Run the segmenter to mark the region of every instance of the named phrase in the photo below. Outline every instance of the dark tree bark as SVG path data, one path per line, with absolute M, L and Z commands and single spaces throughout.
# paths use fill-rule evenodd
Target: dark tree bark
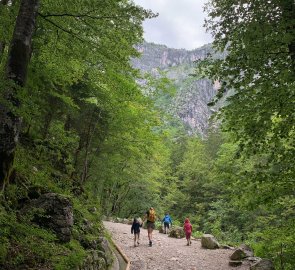
M 14 158 L 16 145 L 17 145 L 21 122 L 21 118 L 17 115 L 16 115 L 11 107 L 12 106 L 18 107 L 20 105 L 16 95 L 18 90 L 25 85 L 28 66 L 31 54 L 31 46 L 32 38 L 35 26 L 39 0 L 21 0 L 19 12 L 16 22 L 12 40 L 10 46 L 6 70 L 6 75 L 7 79 L 15 83 L 18 87 L 8 87 L 2 90 L 3 97 L 8 103 L 3 102 L 0 106 L 0 189 L 3 189 L 8 181 L 12 169 Z

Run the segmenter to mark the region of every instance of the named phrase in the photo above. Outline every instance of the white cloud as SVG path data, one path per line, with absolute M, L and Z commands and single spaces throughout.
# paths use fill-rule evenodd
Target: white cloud
M 159 14 L 158 18 L 151 19 L 144 22 L 144 37 L 146 41 L 166 45 L 172 48 L 177 48 L 194 49 L 212 41 L 211 35 L 207 33 L 204 27 L 203 27 L 205 15 L 203 12 L 203 5 L 208 0 L 134 0 L 135 3 L 147 9 L 150 9 L 154 12 Z

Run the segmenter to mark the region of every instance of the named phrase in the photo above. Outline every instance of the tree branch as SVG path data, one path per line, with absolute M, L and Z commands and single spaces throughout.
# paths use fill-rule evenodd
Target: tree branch
M 79 41 L 83 42 L 87 42 L 87 41 L 79 37 L 78 34 L 75 33 L 69 30 L 64 28 L 52 21 L 53 20 L 48 19 L 42 15 L 43 14 L 38 13 L 43 19 L 56 27 L 61 30 L 71 35 L 72 36 L 73 36 L 79 40 Z
M 131 17 L 126 15 L 124 16 L 93 16 L 86 14 L 72 14 L 68 13 L 56 14 L 48 14 L 44 15 L 40 13 L 38 13 L 41 17 L 45 18 L 50 17 L 70 17 L 79 18 L 83 18 L 98 19 L 113 19 L 124 18 L 128 18 Z

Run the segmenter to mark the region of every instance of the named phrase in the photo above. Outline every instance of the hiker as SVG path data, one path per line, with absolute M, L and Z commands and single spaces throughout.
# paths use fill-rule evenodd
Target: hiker
M 131 234 L 135 233 L 134 234 L 134 247 L 139 246 L 140 232 L 140 228 L 142 225 L 142 223 L 140 223 L 140 220 L 136 218 L 134 218 L 131 229 Z M 137 246 L 136 244 L 137 242 Z
M 148 233 L 149 245 L 151 248 L 152 244 L 152 235 L 153 231 L 155 228 L 156 215 L 155 211 L 153 207 L 150 207 L 146 214 L 145 219 L 147 222 L 147 229 Z
M 168 213 L 166 213 L 162 221 L 162 222 L 164 225 L 164 234 L 166 234 L 169 232 L 170 224 L 172 227 L 172 222 L 171 218 Z
M 186 236 L 187 242 L 187 246 L 191 245 L 191 241 L 192 227 L 191 222 L 190 224 L 189 218 L 186 218 L 184 224 L 184 231 Z

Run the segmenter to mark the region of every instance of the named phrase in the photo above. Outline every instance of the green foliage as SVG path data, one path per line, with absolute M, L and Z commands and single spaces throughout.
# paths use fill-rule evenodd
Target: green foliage
M 218 59 L 211 57 L 200 63 L 197 72 L 206 76 L 213 80 L 219 80 L 221 84 L 217 99 L 228 96 L 226 106 L 221 110 L 220 117 L 223 123 L 222 128 L 230 132 L 232 140 L 236 142 L 232 154 L 217 158 L 217 172 L 220 171 L 220 184 L 227 184 L 230 189 L 224 189 L 226 203 L 232 204 L 232 210 L 238 210 L 239 214 L 233 213 L 233 215 L 242 219 L 234 222 L 236 226 L 225 228 L 234 235 L 237 227 L 244 238 L 246 231 L 250 234 L 247 237 L 260 256 L 268 257 L 274 260 L 278 269 L 294 269 L 294 262 L 289 255 L 293 241 L 293 237 L 289 237 L 289 232 L 293 232 L 292 214 L 284 217 L 283 213 L 289 212 L 289 205 L 293 205 L 294 195 L 294 170 L 293 161 L 295 156 L 294 145 L 294 73 L 295 69 L 294 60 L 294 2 L 289 0 L 275 1 L 248 1 L 246 4 L 240 1 L 213 1 L 208 2 L 206 7 L 209 17 L 205 24 L 214 37 L 213 47 L 224 55 Z M 221 208 L 213 208 L 210 213 L 216 216 L 221 213 L 226 214 L 217 219 L 216 229 L 220 235 L 224 230 L 222 226 L 230 212 L 226 205 Z M 239 227 L 244 220 L 244 228 Z
M 79 242 L 75 240 L 71 240 L 71 242 L 65 245 L 66 249 L 67 249 L 63 255 L 64 256 L 59 256 L 55 257 L 53 262 L 54 264 L 54 269 L 58 270 L 69 269 L 73 269 L 81 264 L 85 258 L 87 253 L 86 252 L 81 246 Z
M 1 250 L 2 248 L 0 265 L 15 267 L 17 270 L 19 265 L 26 264 L 33 266 L 41 263 L 45 260 L 49 260 L 53 254 L 56 247 L 55 244 L 56 237 L 52 233 L 31 224 L 25 220 L 23 221 L 18 220 L 14 213 L 8 213 L 2 208 L 0 214 L 1 238 Z
M 154 179 L 154 186 L 149 194 L 153 194 L 157 184 L 154 175 L 145 177 L 155 168 L 160 167 L 156 163 L 156 148 L 160 143 L 151 128 L 159 124 L 158 116 L 149 98 L 144 96 L 135 82 L 137 74 L 131 67 L 129 59 L 138 55 L 134 45 L 142 41 L 142 23 L 144 19 L 155 17 L 153 13 L 140 7 L 129 1 L 86 1 L 77 0 L 69 4 L 62 1 L 42 1 L 38 11 L 37 26 L 34 34 L 33 45 L 26 86 L 17 90 L 16 96 L 22 105 L 16 110 L 23 120 L 20 141 L 16 154 L 14 175 L 10 185 L 6 187 L 3 204 L 10 210 L 1 220 L 1 226 L 7 233 L 1 240 L 1 253 L 0 262 L 9 268 L 18 269 L 24 265 L 33 268 L 73 269 L 80 265 L 86 255 L 85 247 L 78 241 L 90 243 L 102 234 L 100 218 L 103 206 L 117 213 L 125 202 L 125 187 L 131 189 L 134 182 L 144 178 Z M 47 192 L 62 193 L 74 198 L 75 224 L 73 230 L 74 239 L 67 245 L 58 244 L 50 233 L 33 225 L 30 221 L 35 214 L 42 215 L 42 213 L 32 212 L 18 220 L 14 211 L 23 207 L 23 202 Z M 1 19 L 0 42 L 6 45 L 1 60 L 1 87 L 8 84 L 4 82 L 5 64 L 8 54 L 8 49 L 18 8 L 19 1 L 14 1 L 6 6 L 1 6 Z M 111 199 L 101 197 L 109 187 L 113 187 Z M 96 213 L 92 214 L 86 209 L 98 208 Z M 137 169 L 146 164 L 145 168 L 139 174 Z M 147 164 L 150 159 L 152 164 Z
M 292 269 L 295 262 L 292 255 L 294 248 L 294 218 L 295 214 L 294 209 L 294 199 L 290 196 L 285 196 L 287 197 L 276 200 L 257 220 L 255 228 L 249 235 L 254 249 L 258 256 L 266 256 L 273 259 L 278 267 L 281 269 Z
M 193 230 L 192 235 L 194 238 L 200 239 L 203 235 L 203 233 L 199 231 Z

